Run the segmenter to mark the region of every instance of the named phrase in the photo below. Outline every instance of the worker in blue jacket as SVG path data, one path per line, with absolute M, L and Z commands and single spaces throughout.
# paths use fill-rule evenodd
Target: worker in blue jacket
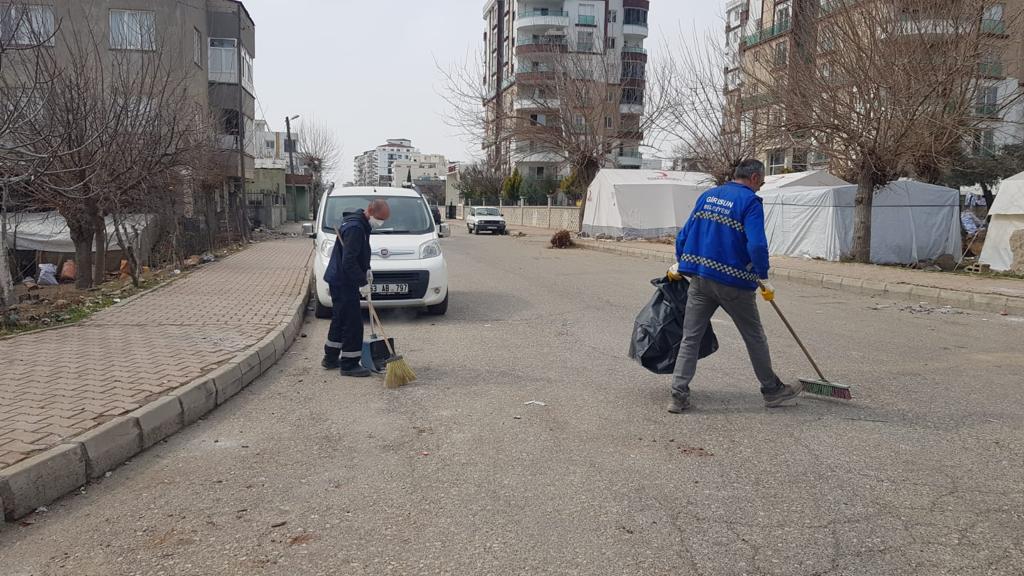
M 768 281 L 769 253 L 764 227 L 763 201 L 755 194 L 764 184 L 764 164 L 756 160 L 745 160 L 736 168 L 732 181 L 707 191 L 699 198 L 691 215 L 679 233 L 676 243 L 676 263 L 669 272 L 670 279 L 691 278 L 684 318 L 683 337 L 677 359 L 672 388 L 672 401 L 668 412 L 679 414 L 690 407 L 690 384 L 695 375 L 701 341 L 714 313 L 721 306 L 732 319 L 744 341 L 767 407 L 776 407 L 798 396 L 803 385 L 785 385 L 774 372 L 768 344 L 759 315 L 755 295 L 759 286 L 766 302 L 774 300 L 774 289 Z
M 382 199 L 372 200 L 367 209 L 344 213 L 330 260 L 324 275 L 324 281 L 328 284 L 333 305 L 331 322 L 322 362 L 323 367 L 330 369 L 340 369 L 342 375 L 353 377 L 367 377 L 372 373 L 360 364 L 364 329 L 360 301 L 370 296 L 373 280 L 370 264 L 371 257 L 370 236 L 372 230 L 381 226 L 390 216 L 390 206 Z

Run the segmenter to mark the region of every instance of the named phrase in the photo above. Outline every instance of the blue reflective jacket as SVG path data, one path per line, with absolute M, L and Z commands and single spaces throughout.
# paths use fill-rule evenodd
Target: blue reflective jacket
M 734 287 L 756 291 L 758 279 L 767 280 L 769 268 L 769 250 L 764 228 L 764 212 L 761 199 L 748 186 L 735 182 L 729 182 L 704 193 L 698 200 L 693 212 L 676 239 L 676 255 L 681 273 L 705 278 Z

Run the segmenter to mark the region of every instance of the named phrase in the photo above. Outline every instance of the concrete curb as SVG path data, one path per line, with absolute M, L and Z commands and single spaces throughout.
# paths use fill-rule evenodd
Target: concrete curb
M 796 283 L 857 294 L 879 296 L 913 302 L 928 302 L 940 305 L 982 312 L 1001 313 L 1024 316 L 1024 298 L 995 294 L 945 289 L 901 282 L 886 282 L 776 267 L 770 272 L 773 278 L 785 279 Z M 671 264 L 675 262 L 674 255 L 664 252 L 603 242 L 577 241 L 577 246 L 583 249 L 611 254 L 641 258 Z
M 216 407 L 221 405 L 270 368 L 283 356 L 299 334 L 304 320 L 309 293 L 305 292 L 293 300 L 290 320 L 279 324 L 262 340 L 216 370 L 172 391 L 128 414 L 116 418 L 21 462 L 0 471 L 0 512 L 4 520 L 13 521 L 49 504 L 122 464 L 129 459 L 200 419 Z

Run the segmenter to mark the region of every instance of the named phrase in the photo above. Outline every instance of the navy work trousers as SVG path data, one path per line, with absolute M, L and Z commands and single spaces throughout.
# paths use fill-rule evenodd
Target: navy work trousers
M 330 285 L 330 292 L 333 304 L 332 317 L 325 349 L 325 357 L 329 359 L 338 359 L 352 361 L 357 361 L 361 358 L 364 329 L 361 308 L 361 298 L 358 287 L 353 285 Z

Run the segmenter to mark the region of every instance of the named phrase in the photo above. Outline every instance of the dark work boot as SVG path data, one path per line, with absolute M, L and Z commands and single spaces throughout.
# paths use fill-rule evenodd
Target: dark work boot
M 675 414 L 680 414 L 690 409 L 691 407 L 689 396 L 681 396 L 673 394 L 673 398 L 671 403 L 668 408 L 668 412 Z
M 322 360 L 321 365 L 323 368 L 331 370 L 338 369 L 340 365 L 337 357 L 331 358 L 333 357 L 325 356 Z
M 340 366 L 340 371 L 342 376 L 361 378 L 368 377 L 373 373 L 363 366 L 362 366 L 359 359 L 346 359 L 341 359 Z

